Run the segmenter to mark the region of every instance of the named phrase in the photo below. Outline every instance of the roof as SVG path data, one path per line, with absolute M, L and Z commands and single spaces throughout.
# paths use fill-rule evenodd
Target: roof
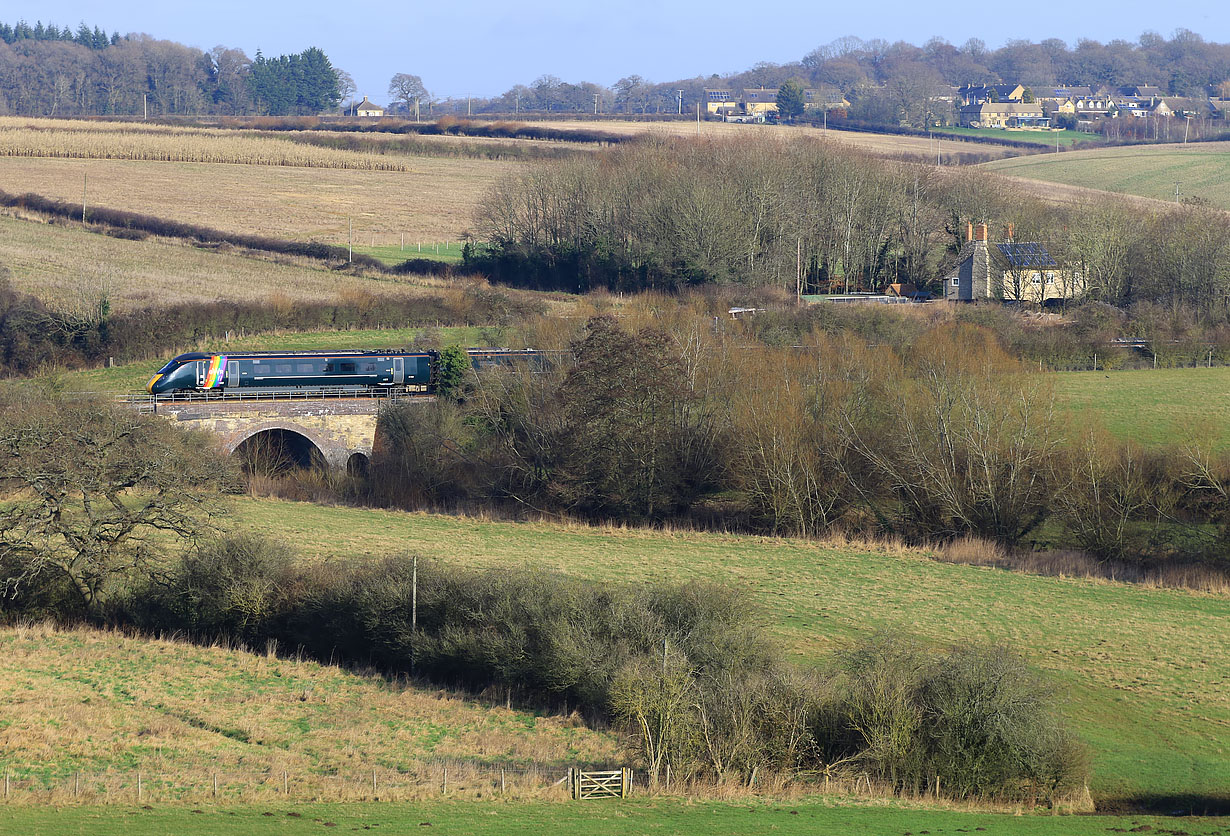
M 372 103 L 365 95 L 360 103 L 355 105 L 355 110 L 366 109 L 385 110 L 382 106 Z
M 775 88 L 760 88 L 758 89 L 744 89 L 743 94 L 743 100 L 749 102 L 776 102 L 776 98 L 779 90 Z
M 1018 90 L 1022 86 L 1018 84 L 1011 83 L 1007 84 L 991 84 L 965 85 L 957 89 L 961 95 L 986 96 L 993 90 L 998 97 L 1008 97 Z
M 1007 261 L 1010 268 L 1014 269 L 1027 268 L 1037 268 L 1058 267 L 1057 262 L 1051 257 L 1042 244 L 1035 242 L 1005 242 L 994 245 Z
M 1081 98 L 1093 96 L 1093 91 L 1087 86 L 1058 86 L 1050 89 L 1047 98 Z
M 1036 103 L 1006 102 L 1000 103 L 987 103 L 975 105 L 968 105 L 961 108 L 962 112 L 971 113 L 980 113 L 980 112 L 1029 115 L 1042 115 L 1042 106 Z

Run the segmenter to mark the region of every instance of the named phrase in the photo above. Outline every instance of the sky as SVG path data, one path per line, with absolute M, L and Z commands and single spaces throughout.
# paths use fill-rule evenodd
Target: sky
M 1168 37 L 1178 28 L 1192 29 L 1209 41 L 1230 42 L 1230 15 L 1217 0 L 1120 0 L 1034 0 L 1026 4 L 928 4 L 906 0 L 827 3 L 810 0 L 758 0 L 749 4 L 716 0 L 621 0 L 614 2 L 543 0 L 439 0 L 431 4 L 405 0 L 210 0 L 120 0 L 102 5 L 93 0 L 0 1 L 0 19 L 11 24 L 19 19 L 76 27 L 82 22 L 124 34 L 140 32 L 207 50 L 219 45 L 275 56 L 317 46 L 355 79 L 359 94 L 385 104 L 390 77 L 397 73 L 417 74 L 435 97 L 493 96 L 548 73 L 570 82 L 588 81 L 608 85 L 633 73 L 655 82 L 742 71 L 759 62 L 794 62 L 818 46 L 845 35 L 922 44 L 937 35 L 958 46 L 974 36 L 995 48 L 1012 39 L 1040 40 L 1056 36 L 1072 45 L 1079 39 L 1135 41 L 1146 30 Z

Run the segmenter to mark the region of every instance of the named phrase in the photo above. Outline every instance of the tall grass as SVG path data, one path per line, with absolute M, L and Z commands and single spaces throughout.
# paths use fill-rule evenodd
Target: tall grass
M 105 159 L 171 162 L 212 163 L 385 171 L 408 171 L 407 165 L 385 155 L 307 145 L 272 136 L 245 135 L 215 129 L 177 128 L 121 130 L 112 125 L 106 130 L 96 130 L 93 125 L 64 127 L 59 122 L 53 127 L 17 125 L 11 119 L 0 122 L 0 157 L 45 157 L 79 159 Z

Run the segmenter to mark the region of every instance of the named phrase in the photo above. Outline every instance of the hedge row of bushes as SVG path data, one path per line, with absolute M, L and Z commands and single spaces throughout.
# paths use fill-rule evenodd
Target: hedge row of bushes
M 543 125 L 504 121 L 475 121 L 446 116 L 432 122 L 418 122 L 387 117 L 374 122 L 353 122 L 342 120 L 327 120 L 316 117 L 257 117 L 249 118 L 227 117 L 218 121 L 219 126 L 236 129 L 244 128 L 268 131 L 322 131 L 346 133 L 410 134 L 468 136 L 478 138 L 510 138 L 608 144 L 618 144 L 637 140 L 632 136 L 594 129 L 560 129 Z
M 1059 721 L 1055 693 L 1018 656 L 1001 648 L 969 647 L 938 653 L 900 637 L 878 636 L 810 671 L 794 667 L 757 627 L 741 595 L 705 584 L 624 586 L 587 582 L 548 572 L 506 568 L 475 572 L 402 557 L 347 566 L 309 566 L 278 544 L 247 535 L 212 542 L 192 553 L 163 582 L 133 595 L 111 617 L 155 631 L 184 631 L 208 640 L 221 635 L 259 647 L 270 639 L 322 659 L 347 660 L 531 705 L 578 710 L 594 724 L 616 723 L 656 780 L 668 769 L 676 779 L 746 777 L 757 769 L 788 773 L 869 774 L 895 790 L 921 790 L 939 783 L 950 797 L 1051 801 L 1080 786 L 1088 770 L 1084 750 Z
M 310 258 L 339 263 L 351 261 L 347 248 L 316 242 L 306 242 L 222 231 L 198 225 L 184 223 L 138 213 L 100 207 L 90 207 L 84 216 L 89 222 L 128 231 L 128 237 L 145 234 L 196 241 L 202 244 L 228 244 L 249 249 Z M 82 206 L 31 193 L 14 195 L 0 190 L 0 206 L 37 212 L 48 216 L 80 221 L 83 215 Z M 352 263 L 362 267 L 383 271 L 384 265 L 379 260 L 361 254 L 354 257 Z

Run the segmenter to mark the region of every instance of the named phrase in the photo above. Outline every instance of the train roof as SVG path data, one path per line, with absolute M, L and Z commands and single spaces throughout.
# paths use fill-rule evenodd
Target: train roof
M 319 358 L 373 356 L 430 356 L 437 352 L 429 350 L 390 349 L 341 349 L 333 351 L 281 351 L 253 352 L 218 352 L 214 353 L 192 352 L 179 355 L 173 358 L 173 362 L 186 362 L 196 360 L 208 359 L 213 356 L 224 356 L 233 359 L 278 357 L 304 357 Z
M 189 352 L 175 356 L 170 362 L 178 363 L 209 359 L 214 356 L 224 355 L 231 359 L 304 357 L 313 358 L 384 356 L 434 356 L 439 353 L 435 350 L 413 350 L 402 348 L 382 348 L 378 349 L 342 349 L 331 351 L 318 350 L 310 351 L 222 352 L 211 353 L 205 352 Z M 535 349 L 514 349 L 491 347 L 470 347 L 466 349 L 467 354 L 491 355 L 534 355 L 546 353 Z

